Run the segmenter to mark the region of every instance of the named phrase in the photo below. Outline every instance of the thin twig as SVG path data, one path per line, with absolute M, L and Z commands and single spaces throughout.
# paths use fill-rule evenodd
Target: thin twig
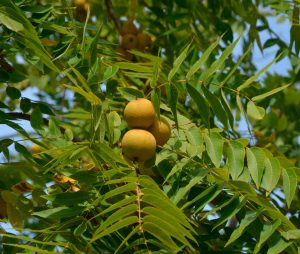
M 111 0 L 105 0 L 105 2 L 110 19 L 114 22 L 114 23 L 118 31 L 120 32 L 120 24 L 115 14 L 112 4 Z

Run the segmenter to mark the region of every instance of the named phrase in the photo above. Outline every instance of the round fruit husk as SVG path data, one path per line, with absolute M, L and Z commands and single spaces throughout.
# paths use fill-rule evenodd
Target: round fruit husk
M 157 145 L 162 146 L 168 141 L 171 135 L 171 128 L 168 122 L 165 118 L 161 117 L 160 116 L 160 120 L 156 119 L 155 119 L 153 124 L 148 130 L 152 133 L 156 140 Z
M 139 98 L 141 99 L 134 100 L 129 102 L 126 106 L 124 110 L 124 116 L 130 128 L 137 128 L 146 129 L 150 127 L 153 123 L 155 118 L 155 111 L 152 102 L 146 99 L 145 99 Z
M 122 140 L 122 151 L 125 156 L 129 159 L 134 162 L 143 162 L 149 159 L 153 156 L 155 155 L 156 145 L 156 141 L 153 135 L 149 132 L 145 130 L 139 129 L 132 129 L 125 133 Z

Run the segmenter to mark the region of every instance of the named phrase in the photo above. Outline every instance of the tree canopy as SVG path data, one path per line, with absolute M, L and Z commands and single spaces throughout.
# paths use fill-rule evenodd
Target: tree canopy
M 0 130 L 5 126 L 15 131 L 13 137 L 1 132 L 0 151 L 3 159 L 0 166 L 0 249 L 4 253 L 125 253 L 286 253 L 297 254 L 300 250 L 300 92 L 299 88 L 300 74 L 300 5 L 299 1 L 252 0 L 167 0 L 158 1 L 150 0 L 88 0 L 0 0 Z M 147 119 L 138 120 L 139 129 L 147 129 L 132 135 L 128 145 L 122 138 L 132 128 L 137 129 L 135 121 L 124 115 L 126 104 L 139 98 L 148 99 L 155 115 L 154 122 L 164 118 L 167 139 L 157 140 L 158 125 L 148 130 Z M 261 66 L 255 61 L 255 48 L 265 55 L 272 49 L 275 55 L 268 64 Z M 286 29 L 290 31 L 290 38 L 282 38 L 270 19 L 286 23 Z M 268 68 L 284 60 L 291 66 L 286 73 L 270 72 Z M 148 106 L 133 106 L 133 119 Z M 154 134 L 151 142 L 144 136 L 143 132 Z M 151 149 L 145 150 L 148 143 L 154 144 Z M 24 122 L 29 123 L 31 128 L 24 127 Z

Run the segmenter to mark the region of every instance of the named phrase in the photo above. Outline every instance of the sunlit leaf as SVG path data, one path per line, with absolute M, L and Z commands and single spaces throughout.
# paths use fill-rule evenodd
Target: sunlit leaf
M 266 156 L 264 152 L 261 148 L 256 147 L 252 147 L 250 148 L 246 148 L 247 160 L 248 167 L 252 178 L 257 187 L 259 188 L 259 186 L 260 186 L 264 168 L 264 164 Z
M 215 132 L 211 132 L 208 134 L 204 133 L 204 138 L 207 151 L 208 154 L 213 163 L 216 167 L 219 167 L 220 165 L 223 153 L 223 146 L 224 142 L 222 137 L 219 133 Z
M 269 193 L 275 188 L 279 180 L 281 173 L 281 168 L 279 160 L 276 158 L 266 158 L 265 161 L 264 167 L 265 167 L 263 175 L 262 180 L 261 186 L 266 189 Z
M 290 206 L 295 194 L 297 186 L 297 176 L 295 172 L 295 168 L 291 167 L 289 168 L 283 168 L 282 172 L 283 180 L 283 188 L 287 205 L 289 208 Z
M 233 140 L 229 142 L 228 141 L 226 148 L 227 156 L 227 160 L 228 168 L 233 180 L 237 180 L 238 177 L 242 172 L 244 168 L 245 149 L 244 149 L 243 145 L 240 142 Z
M 259 95 L 256 96 L 251 99 L 253 102 L 265 99 L 265 98 L 270 96 L 283 90 L 290 86 L 290 84 L 286 84 L 288 85 L 285 85 L 281 87 L 276 88 L 270 91 L 263 94 Z
M 253 101 L 249 101 L 247 105 L 247 113 L 250 117 L 254 119 L 259 120 L 263 119 L 265 114 L 265 109 L 259 106 L 255 105 Z

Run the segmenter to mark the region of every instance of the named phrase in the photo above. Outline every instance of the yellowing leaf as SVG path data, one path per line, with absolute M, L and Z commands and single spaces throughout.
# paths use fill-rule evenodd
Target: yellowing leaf
M 56 180 L 59 184 L 60 183 L 75 184 L 77 181 L 76 180 L 66 176 L 62 175 L 61 175 L 55 174 L 57 175 L 54 175 L 55 182 Z
M 17 193 L 21 194 L 25 192 L 28 192 L 33 190 L 33 186 L 24 180 L 21 181 L 11 187 L 12 190 Z

